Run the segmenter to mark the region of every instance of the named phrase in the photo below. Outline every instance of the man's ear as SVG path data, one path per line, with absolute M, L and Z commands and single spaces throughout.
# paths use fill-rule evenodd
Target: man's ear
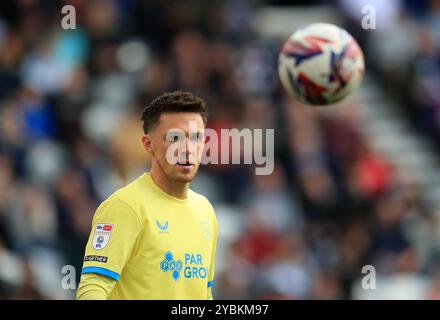
M 142 142 L 144 146 L 144 148 L 148 153 L 152 152 L 152 142 L 150 134 L 144 134 L 142 138 Z

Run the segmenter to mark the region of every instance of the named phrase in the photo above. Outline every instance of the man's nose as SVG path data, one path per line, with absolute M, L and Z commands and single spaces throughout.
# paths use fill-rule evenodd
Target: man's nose
M 196 146 L 191 141 L 188 137 L 185 137 L 184 139 L 183 146 L 182 155 L 192 155 L 195 151 Z

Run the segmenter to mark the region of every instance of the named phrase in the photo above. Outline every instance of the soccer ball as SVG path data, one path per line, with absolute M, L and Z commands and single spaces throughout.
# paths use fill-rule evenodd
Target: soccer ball
M 345 30 L 335 25 L 324 23 L 315 23 L 300 29 L 293 33 L 284 44 L 279 55 L 278 72 L 283 86 L 288 94 L 309 105 L 326 105 L 339 102 L 360 86 L 364 73 L 364 57 L 361 49 L 353 37 Z

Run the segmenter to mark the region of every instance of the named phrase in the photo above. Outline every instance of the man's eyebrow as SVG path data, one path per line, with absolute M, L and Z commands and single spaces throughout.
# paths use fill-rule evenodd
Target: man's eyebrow
M 180 133 L 184 132 L 184 130 L 178 129 L 169 129 L 166 133 L 166 134 L 171 133 Z

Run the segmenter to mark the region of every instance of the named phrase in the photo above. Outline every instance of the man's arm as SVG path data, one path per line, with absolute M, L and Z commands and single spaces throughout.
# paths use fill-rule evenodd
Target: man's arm
M 218 229 L 217 224 L 217 220 L 213 209 L 212 208 L 214 216 L 213 223 L 213 238 L 212 236 L 213 245 L 211 259 L 211 263 L 209 268 L 208 285 L 207 283 L 208 288 L 207 293 L 207 299 L 209 300 L 213 300 L 212 292 L 212 288 L 214 284 L 215 266 L 215 261 L 217 242 Z
M 85 251 L 85 255 L 81 279 L 77 294 L 77 299 L 108 299 L 109 296 L 119 278 L 124 267 L 132 255 L 137 237 L 141 229 L 141 224 L 137 215 L 131 207 L 123 201 L 118 199 L 113 198 L 107 200 L 100 205 L 96 212 L 93 220 L 91 233 Z
M 82 274 L 80 284 L 76 295 L 78 300 L 108 300 L 109 295 L 116 283 L 116 280 L 97 274 L 89 273 L 91 274 Z

